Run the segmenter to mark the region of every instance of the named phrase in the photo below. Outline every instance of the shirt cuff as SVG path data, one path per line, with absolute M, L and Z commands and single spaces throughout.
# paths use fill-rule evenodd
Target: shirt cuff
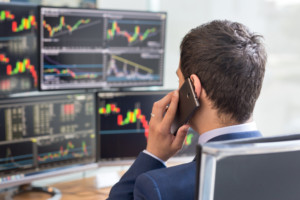
M 150 156 L 159 161 L 166 167 L 166 162 L 165 162 L 156 156 L 146 150 L 143 150 L 143 154 L 144 153 Z

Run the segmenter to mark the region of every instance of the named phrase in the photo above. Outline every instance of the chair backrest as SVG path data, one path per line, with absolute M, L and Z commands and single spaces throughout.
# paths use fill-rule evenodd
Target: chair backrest
M 271 137 L 246 139 L 222 142 L 212 142 L 198 147 L 198 169 L 196 195 L 195 199 L 204 200 L 293 200 L 300 199 L 300 134 Z

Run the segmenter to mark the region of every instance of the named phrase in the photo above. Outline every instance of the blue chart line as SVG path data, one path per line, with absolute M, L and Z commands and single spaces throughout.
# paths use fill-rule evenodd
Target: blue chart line
M 97 21 L 91 22 L 87 24 L 84 24 L 79 27 L 78 28 L 73 30 L 71 33 L 75 31 L 78 31 L 82 29 L 85 29 L 92 26 L 96 25 L 100 23 L 101 23 L 103 22 L 99 20 Z M 70 34 L 70 31 L 69 30 L 66 30 L 62 31 L 52 36 L 55 37 L 63 35 Z
M 71 77 L 74 79 L 91 79 L 97 78 L 103 75 L 103 64 L 62 64 L 53 59 L 46 55 L 44 55 L 44 57 L 48 64 L 44 64 L 44 68 L 43 75 L 46 77 L 54 77 L 52 76 L 61 77 Z
M 76 64 L 78 65 L 44 65 L 45 70 L 46 69 L 61 68 L 81 68 L 83 69 L 88 68 L 97 68 L 102 69 L 103 67 L 103 65 L 101 64 L 88 64 L 80 65 Z
M 152 21 L 136 20 L 109 20 L 109 23 L 111 23 L 115 21 L 116 21 L 120 24 L 128 24 L 133 25 L 131 24 L 146 25 L 161 25 L 161 22 L 159 21 Z
M 138 133 L 143 133 L 146 131 L 143 129 L 138 129 L 140 130 L 134 129 L 129 129 L 125 130 L 102 130 L 98 133 L 103 134 L 123 134 Z
M 69 154 L 68 155 L 66 155 L 62 157 L 50 159 L 48 162 L 48 160 L 42 161 L 40 161 L 38 162 L 43 164 L 57 161 L 61 161 L 73 159 L 77 158 L 73 156 L 74 155 Z M 75 150 L 70 150 L 70 152 L 68 153 L 73 153 L 82 152 L 82 148 L 78 147 L 78 148 L 73 149 Z M 50 152 L 46 153 L 42 153 L 38 155 L 41 156 L 41 157 L 49 154 L 49 153 L 53 153 L 54 152 Z M 90 156 L 91 153 L 91 149 L 93 148 L 89 147 L 85 147 L 87 148 L 87 152 L 88 152 Z
M 0 159 L 0 162 L 9 161 L 13 159 L 14 160 L 22 159 L 27 158 L 31 158 L 34 156 L 31 154 L 27 154 L 29 155 L 23 155 L 12 157 L 4 158 Z
M 13 169 L 17 168 L 21 168 L 28 165 L 32 165 L 33 163 L 33 159 L 29 159 L 31 160 L 18 161 L 10 162 L 12 163 L 1 164 L 0 171 L 3 170 Z
M 70 74 L 55 74 L 56 77 L 72 77 L 72 75 Z M 77 71 L 76 76 L 81 76 L 89 74 L 90 73 L 78 73 Z M 93 71 L 93 76 L 96 77 L 100 76 L 104 73 L 94 73 Z M 49 73 L 50 74 L 45 73 L 44 76 L 53 76 L 53 74 Z
M 123 81 L 129 81 L 127 80 L 133 81 L 137 81 L 146 80 L 141 78 L 135 77 L 126 76 L 120 77 L 110 76 L 106 78 L 108 79 L 107 80 L 112 82 Z M 155 80 L 159 81 L 160 79 L 159 75 L 152 75 L 150 76 L 149 76 L 148 80 Z
M 21 36 L 13 36 L 9 37 L 0 37 L 0 41 L 8 41 L 13 40 L 22 39 L 25 37 Z

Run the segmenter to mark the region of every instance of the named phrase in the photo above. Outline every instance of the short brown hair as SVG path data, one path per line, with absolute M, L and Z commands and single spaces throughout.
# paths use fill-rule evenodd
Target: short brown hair
M 253 33 L 245 26 L 239 23 L 226 20 L 216 20 L 192 29 L 183 39 L 181 45 L 181 71 L 186 79 L 192 74 L 196 74 L 200 79 L 202 86 L 205 90 L 209 98 L 213 103 L 214 108 L 218 109 L 218 114 L 228 114 L 237 122 L 242 123 L 249 119 L 253 111 L 257 99 L 260 93 L 264 75 L 267 56 L 264 46 L 261 40 L 262 36 Z

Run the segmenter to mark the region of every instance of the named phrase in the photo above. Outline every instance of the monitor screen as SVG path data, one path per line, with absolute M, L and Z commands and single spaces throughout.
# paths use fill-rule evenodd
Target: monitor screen
M 40 57 L 41 73 L 40 86 L 41 90 L 58 90 L 63 89 L 98 88 L 123 87 L 163 85 L 164 46 L 165 40 L 166 13 L 156 12 L 121 11 L 111 10 L 81 9 L 40 7 L 40 45 L 41 53 Z
M 145 149 L 148 135 L 150 115 L 152 108 L 154 102 L 159 100 L 167 94 L 167 91 L 150 91 L 146 92 L 130 92 L 108 93 L 98 93 L 97 103 L 98 117 L 97 121 L 98 133 L 98 144 L 99 144 L 97 152 L 100 154 L 97 156 L 100 161 L 119 160 L 132 159 L 138 155 L 141 151 Z
M 95 151 L 96 147 L 95 130 L 95 95 L 86 93 L 76 94 L 72 93 L 62 94 L 15 98 L 0 100 L 0 179 L 1 187 L 4 187 L 6 183 L 22 181 L 22 179 L 29 178 L 32 174 L 46 172 L 56 172 L 58 168 L 62 168 L 92 163 L 95 162 Z
M 37 6 L 33 6 L 20 4 L 10 4 L 0 3 L 0 76 L 0 96 L 5 96 L 14 93 L 37 90 L 38 86 L 38 55 L 37 44 L 38 22 L 37 17 L 38 10 Z
M 198 143 L 199 135 L 198 133 L 191 128 L 188 131 L 187 135 L 184 141 L 182 149 L 174 156 L 177 157 L 195 157 L 196 155 L 196 147 Z
M 107 93 L 98 93 L 97 103 L 98 113 L 97 125 L 98 133 L 98 151 L 99 155 L 97 156 L 101 161 L 118 160 L 130 160 L 137 156 L 141 151 L 145 149 L 148 135 L 148 125 L 152 108 L 154 102 L 159 100 L 165 96 L 169 91 L 142 91 L 138 92 L 129 92 Z M 194 157 L 196 154 L 196 146 L 198 142 L 199 134 L 190 128 L 183 144 L 182 148 L 175 156 L 176 158 L 183 157 Z

